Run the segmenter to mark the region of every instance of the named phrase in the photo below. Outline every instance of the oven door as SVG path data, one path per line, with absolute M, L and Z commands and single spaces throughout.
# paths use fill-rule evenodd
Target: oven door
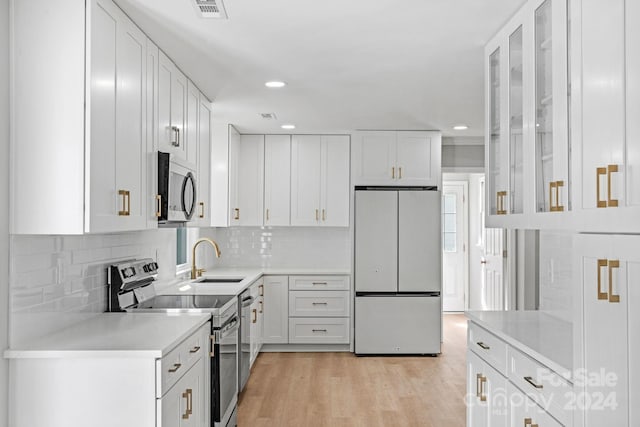
M 237 401 L 237 390 L 238 372 L 237 368 L 238 348 L 238 334 L 240 322 L 237 316 L 235 316 L 229 320 L 219 329 L 214 331 L 215 340 L 211 365 L 212 379 L 211 383 L 212 387 L 211 391 L 213 408 L 213 413 L 212 421 L 216 423 L 226 422 L 225 417 L 230 416 Z

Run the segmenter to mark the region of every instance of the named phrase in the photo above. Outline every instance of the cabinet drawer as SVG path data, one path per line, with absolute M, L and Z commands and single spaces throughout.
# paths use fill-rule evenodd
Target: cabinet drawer
M 322 317 L 320 316 L 335 317 L 349 316 L 349 291 L 289 291 L 289 316 L 295 316 Z
M 491 365 L 503 375 L 507 376 L 507 347 L 506 343 L 483 328 L 469 321 L 468 336 L 468 347 Z
M 567 409 L 570 405 L 572 386 L 563 378 L 548 368 L 515 349 L 510 347 L 508 351 L 509 368 L 508 377 L 510 381 L 564 425 L 569 425 L 572 418 L 572 413 Z
M 156 397 L 159 398 L 171 388 L 200 358 L 205 357 L 209 350 L 209 337 L 212 325 L 208 322 L 195 333 L 183 341 L 166 355 L 162 359 L 156 360 Z
M 328 276 L 290 276 L 289 281 L 289 290 L 349 290 L 349 276 L 330 275 Z
M 349 318 L 289 318 L 289 343 L 294 344 L 349 344 Z

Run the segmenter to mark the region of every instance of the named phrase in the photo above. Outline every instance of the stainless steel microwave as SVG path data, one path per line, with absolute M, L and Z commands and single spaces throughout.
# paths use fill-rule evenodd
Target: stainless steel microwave
M 159 224 L 168 225 L 173 224 L 178 225 L 192 220 L 196 206 L 196 180 L 192 171 L 176 162 L 172 160 L 170 153 L 158 152 L 158 192 L 160 200 L 160 215 L 158 219 Z

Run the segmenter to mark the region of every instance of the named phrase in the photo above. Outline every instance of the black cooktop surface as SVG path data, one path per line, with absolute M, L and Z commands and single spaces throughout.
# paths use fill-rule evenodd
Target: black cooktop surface
M 140 309 L 163 309 L 167 308 L 186 309 L 212 309 L 221 308 L 231 300 L 237 298 L 235 295 L 159 295 L 138 304 L 135 308 Z

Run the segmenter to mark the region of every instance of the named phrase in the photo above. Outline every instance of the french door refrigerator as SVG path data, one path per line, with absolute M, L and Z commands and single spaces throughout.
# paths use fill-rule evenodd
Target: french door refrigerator
M 355 196 L 355 354 L 439 354 L 441 350 L 442 316 L 441 293 L 441 192 L 433 187 L 356 187 Z

